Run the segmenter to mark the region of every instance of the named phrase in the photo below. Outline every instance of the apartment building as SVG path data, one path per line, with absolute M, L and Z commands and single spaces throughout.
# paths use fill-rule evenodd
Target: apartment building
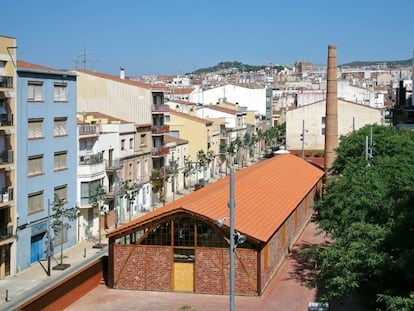
M 164 136 L 169 133 L 169 128 L 164 123 L 164 117 L 168 112 L 168 106 L 164 105 L 164 95 L 162 89 L 145 83 L 126 79 L 124 69 L 120 71 L 119 77 L 80 69 L 74 70 L 78 78 L 78 112 L 99 112 L 109 117 L 121 120 L 135 124 L 136 128 L 134 140 L 133 156 L 129 155 L 118 159 L 114 158 L 114 150 L 108 142 L 107 168 L 108 184 L 107 192 L 111 194 L 120 192 L 123 185 L 128 181 L 135 190 L 131 192 L 148 190 L 149 194 L 153 193 L 142 185 L 148 182 L 142 176 L 151 176 L 152 170 L 163 168 L 166 164 L 165 158 L 169 151 L 164 145 Z M 128 172 L 123 178 L 120 173 L 130 159 L 137 156 L 145 157 L 138 166 L 136 162 L 132 167 L 132 171 L 136 167 L 134 179 L 131 179 Z M 119 205 L 122 201 L 114 200 L 114 209 L 124 210 Z M 147 209 L 148 201 L 142 202 L 138 209 Z M 140 173 L 141 171 L 142 177 L 138 177 Z M 130 144 L 129 140 L 125 143 Z
M 16 86 L 16 39 L 10 37 L 0 36 L 0 280 L 12 274 L 16 271 L 16 229 L 17 225 L 16 198 L 15 194 L 16 186 L 16 167 L 15 163 L 16 159 Z
M 50 228 L 54 218 L 53 207 L 56 195 L 65 202 L 63 208 L 68 209 L 76 207 L 78 203 L 76 186 L 77 166 L 76 89 L 76 75 L 70 72 L 55 69 L 22 61 L 17 61 L 17 94 L 16 127 L 18 151 L 16 159 L 18 194 L 17 211 L 16 270 L 20 271 L 46 257 L 49 251 L 53 253 L 61 248 L 66 248 L 76 243 L 76 222 L 66 219 L 62 220 L 70 226 L 62 227 L 63 231 L 55 232 Z

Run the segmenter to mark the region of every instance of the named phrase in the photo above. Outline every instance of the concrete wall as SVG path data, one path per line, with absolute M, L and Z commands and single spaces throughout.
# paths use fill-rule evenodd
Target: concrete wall
M 301 137 L 303 120 L 305 120 L 305 150 L 324 150 L 325 138 L 321 130 L 326 127 L 321 118 L 325 116 L 325 101 L 321 101 L 315 103 L 287 111 L 286 116 L 286 148 L 289 150 L 302 150 L 302 144 Z M 362 127 L 369 124 L 383 124 L 383 118 L 381 110 L 367 106 L 341 100 L 338 100 L 338 132 L 339 136 L 351 133 L 353 129 L 357 130 Z

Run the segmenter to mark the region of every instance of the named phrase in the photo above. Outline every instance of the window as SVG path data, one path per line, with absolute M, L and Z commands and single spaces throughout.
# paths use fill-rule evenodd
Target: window
M 57 171 L 67 169 L 67 151 L 61 151 L 59 152 L 55 152 L 54 155 L 54 170 Z
M 144 174 L 147 175 L 148 175 L 148 161 L 149 160 L 145 159 Z
M 101 180 L 94 180 L 96 181 L 88 182 L 81 182 L 81 204 L 91 204 L 92 202 L 92 200 L 90 198 L 93 194 L 97 188 L 101 183 Z
M 166 122 L 170 122 L 170 115 L 165 115 L 164 118 L 165 123 Z
M 125 150 L 125 139 L 122 139 L 121 142 L 121 150 Z
M 54 86 L 54 101 L 57 102 L 62 102 L 67 101 L 66 97 L 66 93 L 67 85 L 64 83 L 55 83 Z
M 62 185 L 54 188 L 54 196 L 56 196 L 60 199 L 62 200 L 65 199 L 67 200 L 68 196 L 67 189 L 67 185 Z
M 129 149 L 133 149 L 134 148 L 133 145 L 134 145 L 133 142 L 133 138 L 130 138 L 129 141 Z
M 32 139 L 41 138 L 43 137 L 43 119 L 29 119 L 28 122 L 28 139 Z
M 143 146 L 147 144 L 146 141 L 146 134 L 141 134 L 140 139 L 140 145 Z
M 68 118 L 63 117 L 61 118 L 55 118 L 54 121 L 54 136 L 63 136 L 67 135 L 66 127 L 67 119 Z
M 286 242 L 286 227 L 284 223 L 281 228 L 281 243 L 282 247 L 285 246 Z
M 42 96 L 42 89 L 43 83 L 41 82 L 28 82 L 28 101 L 42 101 L 43 97 Z
M 28 210 L 28 214 L 32 214 L 44 210 L 44 196 L 43 191 L 39 191 L 39 192 L 32 193 L 28 195 L 28 201 L 27 206 Z
M 325 125 L 325 122 L 326 118 L 327 117 L 323 116 L 321 118 L 321 124 L 324 125 Z
M 264 262 L 263 260 L 264 264 L 264 271 L 266 271 L 268 269 L 269 265 L 269 246 L 270 245 L 266 244 L 263 250 Z
M 325 128 L 324 126 L 321 130 L 321 135 L 325 135 Z
M 43 155 L 33 155 L 35 156 L 30 156 L 28 159 L 28 176 L 34 176 L 39 175 L 43 173 Z

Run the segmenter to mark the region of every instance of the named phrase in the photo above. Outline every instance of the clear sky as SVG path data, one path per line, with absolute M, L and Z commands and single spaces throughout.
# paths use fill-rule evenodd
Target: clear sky
M 59 69 L 83 68 L 83 55 L 86 50 L 86 69 L 111 74 L 118 74 L 120 66 L 125 67 L 126 76 L 136 76 L 162 74 L 183 74 L 201 68 L 213 66 L 222 61 L 238 61 L 251 65 L 265 65 L 272 64 L 293 65 L 295 61 L 310 61 L 317 64 L 326 64 L 328 45 L 337 45 L 338 64 L 354 61 L 399 60 L 412 58 L 414 46 L 414 0 L 239 0 L 35 0 L 2 0 L 0 34 L 16 38 L 18 59 Z

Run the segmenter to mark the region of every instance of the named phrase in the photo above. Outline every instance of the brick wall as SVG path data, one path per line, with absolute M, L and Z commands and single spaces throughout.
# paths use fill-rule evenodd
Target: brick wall
M 207 294 L 229 294 L 230 278 L 230 256 L 227 249 L 211 248 L 196 248 L 195 287 L 195 292 Z M 238 248 L 235 254 L 235 295 L 257 295 L 257 254 L 254 250 Z
M 147 290 L 168 291 L 172 291 L 172 249 L 168 247 L 146 246 L 130 245 L 116 244 L 114 247 L 114 280 L 116 288 L 139 290 Z
M 290 249 L 296 241 L 311 217 L 313 212 L 312 207 L 314 203 L 314 198 L 318 189 L 320 188 L 319 182 L 309 193 L 293 212 L 286 220 L 284 224 L 275 234 L 270 240 L 267 245 L 268 250 L 267 267 L 265 267 L 265 260 L 266 253 L 264 249 L 261 250 L 261 293 L 263 293 L 284 260 L 288 254 Z M 285 243 L 283 243 L 282 238 L 283 234 L 281 230 L 285 230 Z

